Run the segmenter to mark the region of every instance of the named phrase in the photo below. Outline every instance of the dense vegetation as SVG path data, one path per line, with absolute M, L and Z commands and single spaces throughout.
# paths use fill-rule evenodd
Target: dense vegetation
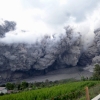
M 13 90 L 13 92 L 17 92 L 15 91 L 19 92 L 17 91 L 22 91 L 30 89 L 34 89 L 33 90 L 42 88 L 47 87 L 51 87 L 59 84 L 63 84 L 69 82 L 75 82 L 76 80 L 72 78 L 73 79 L 65 79 L 57 81 L 57 80 L 53 82 L 54 81 L 50 81 L 47 79 L 46 78 L 45 82 L 39 82 L 29 83 L 24 81 L 20 82 L 12 83 L 9 82 L 5 84 L 0 85 L 0 87 L 6 87 L 8 91 L 9 90 Z
M 95 80 L 100 80 L 100 65 L 98 64 L 96 64 L 94 69 L 93 78 Z
M 86 86 L 91 87 L 95 85 L 100 83 L 100 82 L 96 81 L 79 81 L 81 82 L 77 82 L 62 84 L 60 84 L 56 86 L 48 87 L 34 90 L 26 91 L 15 94 L 11 94 L 2 96 L 0 96 L 0 100 L 49 100 L 53 99 L 54 100 L 63 100 L 70 99 L 74 98 L 74 99 L 75 100 L 75 98 L 79 98 L 79 96 L 83 95 L 84 94 L 85 96 L 85 88 Z

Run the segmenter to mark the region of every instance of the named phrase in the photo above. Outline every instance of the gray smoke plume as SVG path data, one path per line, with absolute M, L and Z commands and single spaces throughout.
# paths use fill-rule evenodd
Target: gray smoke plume
M 8 79 L 12 77 L 15 79 L 21 77 L 22 73 L 17 75 L 17 77 L 14 73 L 22 71 L 27 72 L 29 73 L 33 70 L 43 70 L 50 68 L 51 69 L 56 69 L 65 67 L 70 66 L 76 66 L 80 57 L 81 53 L 82 46 L 81 45 L 81 37 L 80 33 L 77 32 L 77 33 L 70 27 L 69 26 L 65 28 L 65 33 L 59 34 L 61 35 L 56 35 L 56 34 L 52 36 L 53 37 L 47 35 L 43 37 L 43 38 L 38 41 L 35 42 L 31 44 L 25 43 L 10 43 L 10 44 L 3 41 L 3 43 L 1 40 L 0 46 L 0 75 L 2 78 L 3 79 Z M 6 22 L 9 24 L 3 24 L 5 25 L 1 26 L 1 33 L 5 36 L 5 33 L 8 32 L 7 34 L 9 34 L 10 33 L 7 31 L 11 31 L 15 29 L 15 25 L 17 25 L 13 22 Z M 2 40 L 2 39 L 6 37 L 1 37 L 0 39 Z M 34 73 L 34 72 L 35 71 L 31 72 L 31 73 L 35 74 Z M 4 33 L 2 33 L 3 30 Z M 5 27 L 7 28 L 4 28 Z
M 52 38 L 52 40 L 50 36 L 44 36 L 44 38 L 39 41 L 35 42 L 37 43 L 32 44 L 28 45 L 30 44 L 18 43 L 14 43 L 10 44 L 2 43 L 0 44 L 1 48 L 1 54 L 3 57 L 3 59 L 1 57 L 1 68 L 4 66 L 9 68 L 14 71 L 17 70 L 28 70 L 32 68 L 34 68 L 39 70 L 47 68 L 52 65 L 55 61 L 59 64 L 67 66 L 68 65 L 74 66 L 77 65 L 78 60 L 80 56 L 81 42 L 80 43 L 81 35 L 78 33 L 76 33 L 69 27 L 66 28 L 66 33 L 59 36 L 59 39 L 58 37 L 54 35 Z M 10 62 L 6 65 L 2 65 L 6 63 L 3 63 L 2 61 L 5 58 Z
M 13 33 L 16 28 L 16 23 L 14 22 L 5 21 L 3 25 L 0 26 L 1 27 L 0 32 L 0 55 L 0 80 L 5 80 L 7 81 L 13 79 L 18 79 L 28 77 L 31 75 L 40 75 L 46 73 L 50 70 L 51 70 L 68 67 L 81 66 L 86 66 L 86 65 L 94 63 L 98 61 L 99 63 L 100 46 L 100 29 L 98 29 L 94 31 L 95 35 L 94 39 L 91 44 L 86 50 L 84 50 L 84 46 L 82 40 L 83 37 L 82 37 L 81 33 L 75 31 L 70 27 L 69 26 L 65 28 L 65 33 L 59 34 L 60 35 L 56 34 L 52 35 L 53 36 L 46 35 L 40 39 L 32 43 L 26 43 L 22 42 L 17 43 L 17 42 L 12 43 L 8 43 L 4 41 L 3 41 L 7 33 L 8 34 L 12 31 Z M 23 34 L 27 31 L 22 30 Z
M 4 37 L 5 36 L 5 32 L 6 34 L 7 32 L 15 30 L 16 23 L 12 21 L 7 21 L 6 19 L 3 23 L 3 24 L 0 25 L 0 37 Z M 2 19 L 2 21 L 3 21 L 3 20 Z
M 91 63 L 96 64 L 94 63 L 99 63 L 100 51 L 100 28 L 96 29 L 94 32 L 95 36 L 93 41 L 91 45 L 91 47 L 90 45 L 86 51 L 82 53 L 81 57 L 80 57 L 78 65 L 82 66 L 86 66 L 88 64 L 93 64 Z M 85 59 L 85 60 L 84 61 L 84 59 Z

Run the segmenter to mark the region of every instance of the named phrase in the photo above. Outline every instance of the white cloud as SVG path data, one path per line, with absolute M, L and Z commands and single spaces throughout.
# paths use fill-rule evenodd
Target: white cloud
M 24 42 L 25 41 L 27 42 L 29 38 L 30 42 L 32 39 L 33 41 L 32 36 L 36 37 L 46 34 L 60 33 L 63 32 L 63 28 L 64 26 L 69 24 L 73 26 L 76 30 L 82 32 L 82 34 L 93 34 L 93 29 L 99 27 L 100 19 L 98 16 L 100 16 L 99 11 L 100 13 L 100 10 L 98 6 L 100 4 L 100 0 L 93 0 L 89 1 L 85 0 L 7 0 L 0 0 L 0 18 L 2 18 L 8 20 L 13 20 L 17 22 L 17 28 L 20 29 L 32 31 L 27 33 L 23 35 L 18 31 L 19 32 L 18 35 L 14 36 L 14 33 L 13 36 L 6 35 L 6 36 L 5 40 L 10 41 L 8 40 L 14 39 L 14 41 L 20 41 L 20 40 Z M 28 37 L 27 39 L 24 37 Z M 25 35 L 27 36 L 24 36 Z

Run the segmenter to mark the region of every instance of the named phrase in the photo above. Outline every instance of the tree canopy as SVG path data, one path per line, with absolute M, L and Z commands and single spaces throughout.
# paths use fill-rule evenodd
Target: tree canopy
M 98 80 L 100 80 L 100 65 L 98 64 L 96 64 L 94 70 L 93 75 L 93 79 Z

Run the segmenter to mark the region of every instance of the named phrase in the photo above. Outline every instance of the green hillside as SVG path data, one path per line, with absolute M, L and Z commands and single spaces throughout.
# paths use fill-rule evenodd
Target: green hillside
M 100 82 L 98 81 L 81 81 L 79 82 L 74 82 L 62 84 L 50 87 L 39 89 L 35 90 L 25 91 L 18 93 L 14 94 L 10 94 L 2 96 L 0 96 L 0 100 L 68 100 L 66 99 L 73 100 L 79 100 L 77 99 L 85 96 L 85 87 L 88 86 L 90 88 L 95 86 L 99 84 L 100 84 Z

